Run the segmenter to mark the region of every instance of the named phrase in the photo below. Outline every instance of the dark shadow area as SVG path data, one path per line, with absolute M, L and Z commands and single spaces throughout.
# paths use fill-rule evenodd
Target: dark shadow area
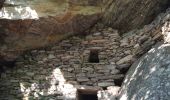
M 1 59 L 0 60 L 0 77 L 2 72 L 3 74 L 6 70 L 11 69 L 13 69 L 15 65 L 16 61 L 17 60 L 12 61 L 8 61 Z
M 77 100 L 97 100 L 97 95 L 93 94 L 79 94 L 79 99 Z
M 131 66 L 119 69 L 121 74 L 126 74 L 128 71 L 130 67 Z
M 90 51 L 89 62 L 92 63 L 99 63 L 99 56 L 98 56 L 99 54 L 98 50 L 95 49 Z
M 78 90 L 78 95 L 77 93 L 78 97 L 78 100 L 98 100 L 97 96 L 97 92 L 90 91 L 86 90 Z
M 0 10 L 2 8 L 5 1 L 6 0 L 0 0 Z
M 126 64 L 122 65 L 118 65 L 117 69 L 120 70 L 120 74 L 126 75 L 131 65 L 132 64 Z M 115 79 L 114 82 L 116 86 L 120 86 L 120 88 L 123 82 L 125 77 L 121 79 Z
M 107 87 L 102 87 L 103 90 L 107 90 Z
M 16 71 L 14 70 L 16 61 L 14 60 L 15 61 L 10 61 L 0 60 L 0 100 L 21 100 L 23 99 L 23 95 L 20 88 L 20 84 L 19 80 L 10 78 L 6 78 L 9 77 L 11 77 L 16 76 L 14 75 L 13 75 L 10 73 Z M 16 94 L 17 92 L 17 96 Z M 16 75 L 17 76 L 17 73 Z
M 121 86 L 123 82 L 124 79 L 123 78 L 121 79 L 115 79 L 114 82 L 116 86 Z

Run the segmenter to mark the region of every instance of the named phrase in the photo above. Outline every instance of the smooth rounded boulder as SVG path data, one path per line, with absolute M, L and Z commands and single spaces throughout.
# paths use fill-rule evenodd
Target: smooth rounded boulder
M 120 95 L 119 100 L 169 100 L 170 96 L 170 44 L 166 44 L 158 43 L 146 54 L 143 56 L 133 64 L 128 72 L 126 77 L 124 81 L 120 91 Z

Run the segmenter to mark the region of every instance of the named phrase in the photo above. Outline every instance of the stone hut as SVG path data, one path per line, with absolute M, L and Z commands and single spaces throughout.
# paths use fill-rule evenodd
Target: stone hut
M 101 32 L 95 32 L 94 34 L 88 35 L 84 37 L 78 36 L 74 36 L 68 39 L 63 40 L 56 44 L 47 48 L 38 50 L 32 50 L 31 52 L 24 55 L 17 60 L 16 66 L 12 69 L 7 70 L 6 72 L 1 74 L 1 86 L 0 90 L 4 91 L 0 97 L 4 99 L 4 96 L 7 95 L 6 98 L 12 98 L 12 100 L 15 98 L 24 98 L 24 100 L 31 99 L 29 98 L 38 99 L 45 98 L 45 100 L 49 100 L 49 98 L 54 98 L 58 100 L 76 100 L 74 99 L 82 100 L 86 100 L 82 98 L 88 99 L 87 97 L 93 98 L 93 100 L 103 100 L 104 96 L 111 94 L 113 99 L 117 93 L 119 88 L 120 82 L 124 78 L 124 74 L 121 73 L 119 69 L 117 69 L 117 62 L 120 64 L 125 62 L 119 61 L 122 57 L 120 56 L 127 56 L 131 54 L 127 50 L 124 54 L 120 46 L 120 40 L 121 38 L 116 30 L 106 30 Z M 126 59 L 126 63 L 129 63 L 130 59 L 129 58 L 129 62 Z M 6 92 L 10 90 L 10 93 Z
M 86 36 L 83 40 L 79 38 L 75 37 L 69 40 L 62 41 L 59 45 L 59 48 L 56 50 L 60 50 L 56 53 L 61 55 L 56 55 L 58 60 L 59 58 L 61 63 L 62 62 L 59 66 L 67 82 L 74 84 L 84 85 L 91 86 L 97 86 L 101 87 L 114 86 L 114 80 L 118 79 L 123 78 L 123 75 L 116 75 L 120 72 L 119 71 L 116 67 L 114 56 L 115 56 L 116 50 L 115 48 L 117 48 L 119 43 L 117 40 L 121 39 L 120 38 L 116 30 L 114 34 L 106 33 L 95 33 L 91 35 Z

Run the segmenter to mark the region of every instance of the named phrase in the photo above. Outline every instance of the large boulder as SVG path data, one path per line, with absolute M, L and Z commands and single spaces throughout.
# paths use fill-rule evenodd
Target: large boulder
M 2 58 L 7 60 L 11 60 L 14 59 L 23 51 L 31 49 L 45 46 L 58 41 L 71 35 L 78 34 L 83 34 L 83 32 L 87 30 L 91 27 L 100 19 L 101 11 L 100 7 L 96 5 L 97 6 L 91 6 L 89 5 L 83 6 L 76 4 L 77 5 L 72 4 L 67 0 L 6 0 L 0 12 L 0 44 L 1 42 L 0 51 L 0 59 Z
M 120 92 L 120 96 L 119 100 L 169 100 L 170 96 L 170 44 L 166 44 L 158 43 L 146 54 L 133 64 L 128 72 L 126 77 L 121 88 Z
M 169 0 L 107 0 L 105 10 L 103 21 L 106 24 L 113 27 L 114 28 L 118 29 L 122 32 L 126 32 L 132 29 L 139 28 L 140 28 L 145 25 L 150 23 L 159 13 L 165 10 L 166 10 L 170 3 Z

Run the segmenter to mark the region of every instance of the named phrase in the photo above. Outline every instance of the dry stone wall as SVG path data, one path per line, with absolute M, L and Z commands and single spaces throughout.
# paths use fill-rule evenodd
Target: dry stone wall
M 129 36 L 124 37 L 119 36 L 118 32 L 111 28 L 107 28 L 84 37 L 80 36 L 75 36 L 64 40 L 52 46 L 43 49 L 33 50 L 27 53 L 18 59 L 16 66 L 12 69 L 7 69 L 7 71 L 1 74 L 0 87 L 0 91 L 4 91 L 0 93 L 0 99 L 7 100 L 20 100 L 22 97 L 25 100 L 31 99 L 50 100 L 74 100 L 78 97 L 76 95 L 78 89 L 90 89 L 98 91 L 98 99 L 102 100 L 110 98 L 116 98 L 119 88 L 124 77 L 125 72 L 129 67 L 135 59 L 135 54 L 134 52 L 137 48 L 142 47 L 148 48 L 148 41 L 153 44 L 154 40 L 152 39 L 151 35 L 140 34 L 136 34 Z M 94 55 L 91 55 L 98 57 L 98 62 L 95 63 L 89 62 L 89 58 L 92 52 L 98 52 Z
M 18 60 L 15 67 L 12 69 L 8 69 L 3 73 L 1 74 L 0 85 L 0 93 L 0 99 L 5 100 L 22 100 L 20 99 L 29 100 L 31 99 L 36 100 L 75 100 L 77 97 L 77 90 L 82 89 L 93 90 L 98 91 L 97 94 L 99 100 L 105 100 L 109 99 L 114 100 L 118 95 L 119 87 L 124 75 L 131 64 L 138 58 L 148 50 L 158 41 L 162 40 L 163 34 L 165 38 L 168 32 L 169 9 L 167 12 L 158 16 L 156 20 L 151 23 L 150 25 L 146 25 L 143 29 L 139 30 L 134 30 L 128 33 L 123 36 L 119 36 L 118 32 L 110 28 L 103 29 L 98 31 L 90 32 L 94 34 L 83 36 L 75 36 L 48 47 L 40 49 L 34 50 L 25 54 L 21 57 Z M 90 63 L 89 60 L 90 52 L 95 52 L 99 52 L 97 53 L 91 54 L 95 56 L 98 54 L 98 63 Z M 164 39 L 167 40 L 167 38 Z
M 162 35 L 166 36 L 169 31 L 169 10 L 164 14 L 162 14 L 154 21 L 149 25 L 140 30 L 134 30 L 130 32 L 123 36 L 119 36 L 118 32 L 110 28 L 104 29 L 97 32 L 92 32 L 93 34 L 84 37 L 76 36 L 64 40 L 52 46 L 45 48 L 34 50 L 28 52 L 18 59 L 16 65 L 13 69 L 9 69 L 5 67 L 6 71 L 1 74 L 0 83 L 0 100 L 64 100 L 75 100 L 77 97 L 77 90 L 83 89 L 99 91 L 97 95 L 99 100 L 107 100 L 109 99 L 114 100 L 118 95 L 119 88 L 118 86 L 120 82 L 124 77 L 125 73 L 131 64 L 144 53 L 148 50 L 158 41 L 162 39 Z M 89 57 L 91 54 L 95 56 L 98 55 L 95 59 L 96 63 L 89 62 Z M 96 58 L 100 58 L 97 61 Z M 168 37 L 164 39 L 167 40 Z M 94 52 L 96 53 L 89 53 Z

